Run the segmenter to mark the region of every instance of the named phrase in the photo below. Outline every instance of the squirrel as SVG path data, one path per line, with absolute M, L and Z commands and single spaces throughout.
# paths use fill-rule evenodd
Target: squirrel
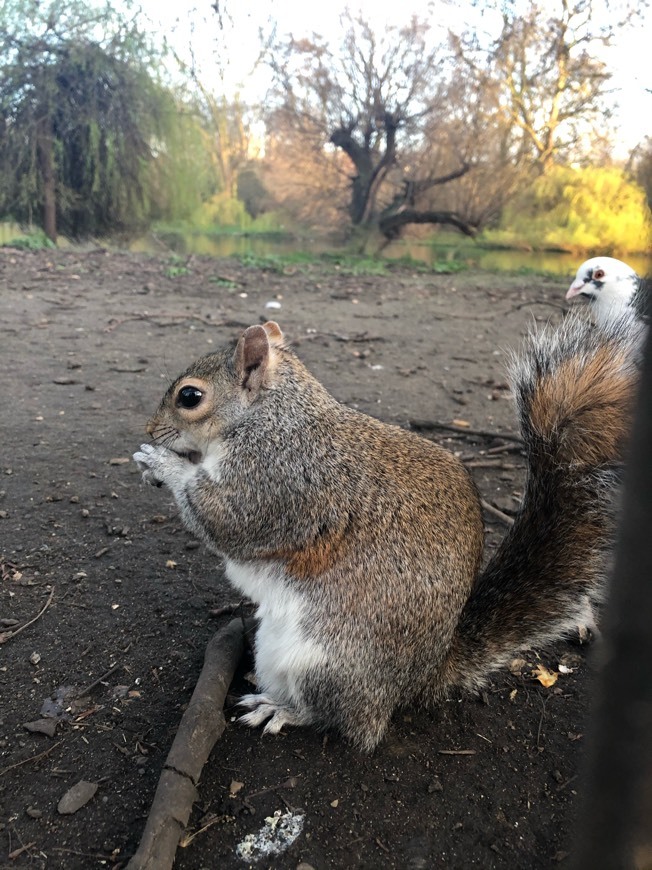
M 635 341 L 628 323 L 593 328 L 587 320 L 571 313 L 559 327 L 530 335 L 522 352 L 511 361 L 511 379 L 529 468 L 524 498 L 512 528 L 483 571 L 484 528 L 479 494 L 464 464 L 448 450 L 408 430 L 380 421 L 339 403 L 303 366 L 274 321 L 249 327 L 232 347 L 201 357 L 171 384 L 146 430 L 153 440 L 133 455 L 147 483 L 169 487 L 185 525 L 223 559 L 228 580 L 256 604 L 255 670 L 259 692 L 242 697 L 243 723 L 277 734 L 284 725 L 309 725 L 338 731 L 364 751 L 372 751 L 383 737 L 395 709 L 411 704 L 432 704 L 456 688 L 475 690 L 518 652 L 558 638 L 578 624 L 588 601 L 600 600 L 614 532 L 621 454 L 628 433 L 637 378 Z

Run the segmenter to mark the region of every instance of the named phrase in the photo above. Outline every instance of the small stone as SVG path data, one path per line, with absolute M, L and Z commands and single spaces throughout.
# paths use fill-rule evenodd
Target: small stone
M 76 812 L 93 798 L 98 789 L 98 785 L 87 781 L 81 780 L 69 789 L 63 796 L 59 802 L 57 809 L 60 814 L 72 814 Z
M 57 722 L 54 718 L 44 718 L 26 723 L 22 726 L 31 733 L 40 733 L 53 738 L 56 732 Z

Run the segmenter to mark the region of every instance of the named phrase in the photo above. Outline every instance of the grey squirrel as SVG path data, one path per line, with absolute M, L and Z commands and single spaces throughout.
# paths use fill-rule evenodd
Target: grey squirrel
M 249 327 L 233 348 L 201 357 L 170 386 L 146 430 L 154 441 L 133 454 L 146 482 L 170 488 L 186 526 L 224 559 L 227 579 L 257 605 L 255 668 L 260 693 L 242 697 L 243 722 L 276 734 L 285 724 L 335 728 L 366 752 L 380 742 L 396 707 L 434 702 L 455 687 L 475 689 L 520 649 L 550 641 L 576 625 L 588 600 L 600 598 L 612 537 L 619 464 L 637 378 L 634 338 L 628 325 L 593 329 L 587 320 L 571 314 L 558 329 L 533 335 L 512 365 L 512 380 L 529 467 L 524 502 L 513 526 L 483 572 L 483 523 L 478 492 L 464 465 L 449 451 L 404 429 L 378 421 L 337 402 L 289 349 L 276 322 Z

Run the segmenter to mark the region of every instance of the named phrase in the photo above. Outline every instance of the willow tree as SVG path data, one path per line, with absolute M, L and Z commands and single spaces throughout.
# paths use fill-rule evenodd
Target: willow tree
M 156 145 L 160 142 L 173 105 L 169 94 L 157 81 L 153 72 L 155 56 L 137 22 L 109 6 L 94 6 L 80 0 L 6 0 L 0 7 L 0 213 L 21 221 L 38 222 L 53 241 L 59 231 L 77 237 L 133 227 L 141 221 L 148 207 L 144 183 L 146 166 L 156 157 Z

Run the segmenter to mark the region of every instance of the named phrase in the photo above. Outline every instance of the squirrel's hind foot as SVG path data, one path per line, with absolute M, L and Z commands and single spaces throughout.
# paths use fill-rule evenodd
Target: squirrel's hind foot
M 251 727 L 258 727 L 265 722 L 267 723 L 263 730 L 263 734 L 278 734 L 285 725 L 295 726 L 309 724 L 309 718 L 292 707 L 275 702 L 271 697 L 263 694 L 251 694 L 243 696 L 238 702 L 238 706 L 249 708 L 249 712 L 238 718 L 238 722 Z

